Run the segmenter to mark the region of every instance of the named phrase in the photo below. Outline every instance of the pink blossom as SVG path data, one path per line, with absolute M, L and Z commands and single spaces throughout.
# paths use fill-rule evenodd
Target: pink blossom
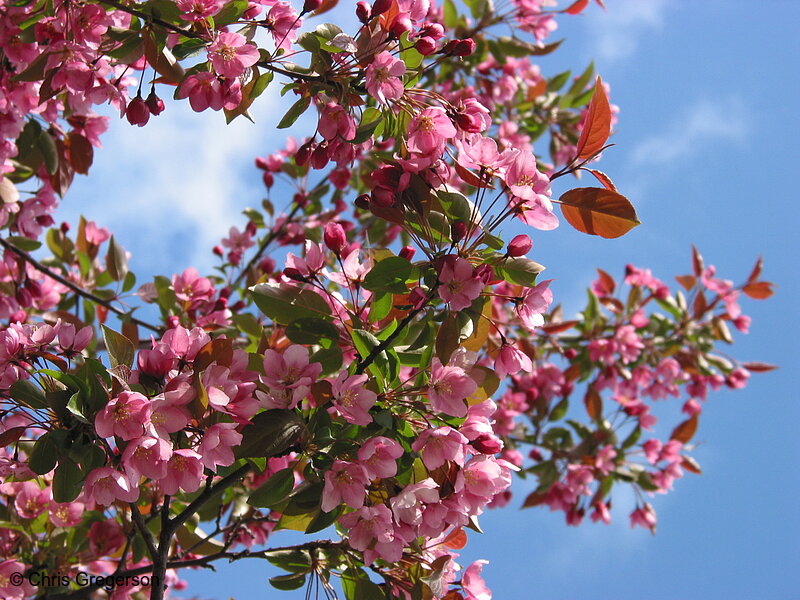
M 390 503 L 396 522 L 416 526 L 420 525 L 422 521 L 424 505 L 429 504 L 435 504 L 439 502 L 438 486 L 431 477 L 419 482 L 407 485 L 398 495 L 391 499 Z
M 204 470 L 200 454 L 190 449 L 179 449 L 174 451 L 167 464 L 165 476 L 158 480 L 163 493 L 173 495 L 177 493 L 179 489 L 189 493 L 196 491 L 201 485 Z
M 95 428 L 99 436 L 106 438 L 116 436 L 126 441 L 139 437 L 144 433 L 146 425 L 148 424 L 152 408 L 150 401 L 140 393 L 136 392 L 122 391 L 120 395 L 108 402 L 105 408 L 95 416 Z
M 483 290 L 484 284 L 482 280 L 476 276 L 475 270 L 467 260 L 457 256 L 454 260 L 447 260 L 441 270 L 439 277 L 441 284 L 438 289 L 439 296 L 450 305 L 450 310 L 455 311 L 463 310 L 471 306 L 473 300 L 477 298 Z
M 341 371 L 335 380 L 331 381 L 332 389 L 333 404 L 339 414 L 348 422 L 357 425 L 368 425 L 373 420 L 368 410 L 375 404 L 377 397 L 376 393 L 364 387 L 368 378 L 365 374 L 348 376 L 346 371 Z
M 14 560 L 9 559 L 0 562 L 0 596 L 7 600 L 21 600 L 33 596 L 36 592 L 36 587 L 30 584 L 28 580 L 24 578 L 20 581 L 15 580 L 12 575 L 19 573 L 25 573 L 28 567 L 24 564 Z
M 42 488 L 34 481 L 27 481 L 20 484 L 14 499 L 14 504 L 19 516 L 25 519 L 31 519 L 35 518 L 47 509 L 51 500 L 51 491 L 50 487 Z
M 305 246 L 305 258 L 295 256 L 291 253 L 287 253 L 285 263 L 287 268 L 293 268 L 300 272 L 301 275 L 307 277 L 320 271 L 325 263 L 325 252 L 321 244 L 317 244 L 306 239 Z
M 178 89 L 177 98 L 189 98 L 190 105 L 195 112 L 202 112 L 208 108 L 217 111 L 223 108 L 224 100 L 222 85 L 220 81 L 214 73 L 208 72 L 200 72 L 188 76 L 181 83 Z
M 176 297 L 180 300 L 189 303 L 191 308 L 197 308 L 202 302 L 210 300 L 214 293 L 214 289 L 213 285 L 209 279 L 205 277 L 201 277 L 195 268 L 189 267 L 180 275 L 173 275 L 172 284 Z
M 409 124 L 407 145 L 409 150 L 427 156 L 439 156 L 443 151 L 447 140 L 456 136 L 457 131 L 450 119 L 442 108 L 436 107 L 431 107 L 424 110 L 413 118 Z
M 296 31 L 300 28 L 302 22 L 298 15 L 288 2 L 281 1 L 274 4 L 264 20 L 265 25 L 272 35 L 275 42 L 276 48 L 282 48 L 288 51 L 296 39 Z
M 364 499 L 369 481 L 366 471 L 362 465 L 344 461 L 336 460 L 330 470 L 325 473 L 325 483 L 322 496 L 321 509 L 325 512 L 330 512 L 344 502 L 352 508 L 361 508 L 364 504 Z
M 482 568 L 489 562 L 486 560 L 477 560 L 470 565 L 465 571 L 462 577 L 462 588 L 466 595 L 465 600 L 492 600 L 492 593 L 486 585 L 481 575 Z
M 595 457 L 595 468 L 604 475 L 606 475 L 615 468 L 614 458 L 616 458 L 617 454 L 616 450 L 611 445 L 607 445 L 598 451 Z
M 367 68 L 366 75 L 366 87 L 368 92 L 381 103 L 386 104 L 390 100 L 399 98 L 404 92 L 403 83 L 401 77 L 407 72 L 405 63 L 388 52 L 384 51 L 375 56 L 373 60 Z
M 434 357 L 431 372 L 431 378 L 429 383 L 428 394 L 429 401 L 433 410 L 453 416 L 462 417 L 467 414 L 467 406 L 465 400 L 473 394 L 478 388 L 477 384 L 462 368 L 453 366 L 443 366 L 438 359 Z
M 76 331 L 75 326 L 70 323 L 60 322 L 57 327 L 58 335 L 59 345 L 64 352 L 69 354 L 82 352 L 88 345 L 91 340 L 93 333 L 91 326 L 84 327 Z
M 51 502 L 49 506 L 49 520 L 57 527 L 74 527 L 80 523 L 86 510 L 85 505 L 81 502 L 77 502 L 61 503 Z
M 112 518 L 93 522 L 89 530 L 89 542 L 93 557 L 108 556 L 121 549 L 125 542 L 125 535 L 121 527 L 117 521 Z
M 195 22 L 203 20 L 208 17 L 212 16 L 218 12 L 224 4 L 223 0 L 175 0 L 177 6 L 182 12 L 180 18 L 188 21 Z
M 333 102 L 329 102 L 318 109 L 320 112 L 320 118 L 318 128 L 320 134 L 326 140 L 332 140 L 340 136 L 345 140 L 351 140 L 355 137 L 356 131 L 356 126 L 355 121 L 351 114 L 342 106 Z
M 209 58 L 216 73 L 227 78 L 236 78 L 243 74 L 245 70 L 259 61 L 259 50 L 253 45 L 248 43 L 246 38 L 242 35 L 237 33 L 221 32 L 208 48 Z
M 533 368 L 532 362 L 529 356 L 514 346 L 510 345 L 505 345 L 501 347 L 494 364 L 495 371 L 498 377 L 502 379 L 507 375 L 513 375 L 522 370 L 527 372 L 531 372 Z
M 549 287 L 552 280 L 547 280 L 538 284 L 533 288 L 527 288 L 523 291 L 520 303 L 516 305 L 516 312 L 525 325 L 529 330 L 533 330 L 543 325 L 544 321 L 543 314 L 546 313 L 553 300 L 553 294 Z
M 655 533 L 656 525 L 656 515 L 654 509 L 649 503 L 645 503 L 644 506 L 636 509 L 631 513 L 630 517 L 631 529 L 638 525 L 649 530 L 653 533 Z
M 463 466 L 465 458 L 465 448 L 469 441 L 464 435 L 448 426 L 423 430 L 418 437 L 412 444 L 412 449 L 417 452 L 421 452 L 423 464 L 431 471 L 445 464 L 448 460 Z
M 134 502 L 139 498 L 138 478 L 132 479 L 127 475 L 116 470 L 111 467 L 100 467 L 90 472 L 86 479 L 86 495 L 100 505 L 107 506 L 118 500 L 125 502 Z
M 216 466 L 230 466 L 235 460 L 233 448 L 241 443 L 242 434 L 235 430 L 236 423 L 216 423 L 207 429 L 198 448 L 198 452 L 201 457 L 201 461 L 206 468 L 216 472 Z
M 392 439 L 381 436 L 376 436 L 366 441 L 358 451 L 357 455 L 360 463 L 364 468 L 370 480 L 393 477 L 397 472 L 397 468 L 396 459 L 400 458 L 404 452 L 402 446 Z
M 401 557 L 404 544 L 403 540 L 396 535 L 392 523 L 392 514 L 388 507 L 382 504 L 374 506 L 366 506 L 355 512 L 349 513 L 340 518 L 341 525 L 349 530 L 348 539 L 350 546 L 363 552 L 365 564 L 370 564 L 378 557 L 390 562 L 398 561 Z
M 604 523 L 608 525 L 611 521 L 611 517 L 608 505 L 603 502 L 597 502 L 594 506 L 594 510 L 590 516 L 590 519 L 594 522 L 602 521 Z
M 122 455 L 122 464 L 128 474 L 133 478 L 141 476 L 157 480 L 163 478 L 167 471 L 167 463 L 172 453 L 172 444 L 167 440 L 151 436 L 143 436 L 137 439 L 130 441 Z

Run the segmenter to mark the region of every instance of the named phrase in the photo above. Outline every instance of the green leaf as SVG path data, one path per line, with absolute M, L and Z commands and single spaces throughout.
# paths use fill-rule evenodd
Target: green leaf
M 11 236 L 5 239 L 17 248 L 25 252 L 30 252 L 38 249 L 42 245 L 39 241 L 28 238 L 21 236 Z
M 299 318 L 319 318 L 328 319 L 332 318 L 330 308 L 326 301 L 318 294 L 310 290 L 283 284 L 263 283 L 250 288 L 253 293 L 253 297 L 256 304 L 261 311 L 275 322 L 286 325 Z
M 328 340 L 333 342 L 337 342 L 339 338 L 339 331 L 330 321 L 318 318 L 310 317 L 293 320 L 286 328 L 285 334 L 293 343 L 309 345 L 318 344 L 323 340 Z M 328 342 L 327 346 L 332 345 Z
M 561 73 L 554 76 L 547 81 L 547 87 L 548 91 L 556 91 L 560 90 L 569 79 L 571 75 L 571 71 L 566 71 Z
M 387 317 L 391 311 L 393 306 L 393 294 L 386 292 L 379 292 L 372 295 L 368 317 L 370 322 L 373 323 L 381 320 Z
M 305 585 L 306 577 L 306 573 L 300 573 L 298 574 L 282 575 L 269 578 L 269 583 L 278 590 L 289 591 L 301 588 Z
M 368 290 L 375 292 L 389 292 L 402 294 L 408 292 L 406 282 L 413 279 L 414 267 L 407 259 L 400 257 L 392 256 L 377 262 L 366 276 L 363 283 L 363 287 Z
M 302 97 L 295 102 L 280 121 L 277 126 L 278 129 L 284 129 L 290 127 L 308 108 L 311 102 L 311 97 Z
M 114 236 L 110 238 L 106 261 L 106 266 L 109 273 L 114 281 L 120 281 L 124 279 L 128 272 L 128 266 L 127 257 L 124 249 L 116 243 Z
M 48 432 L 41 436 L 36 442 L 30 455 L 28 463 L 29 469 L 40 476 L 48 473 L 54 469 L 58 461 L 59 454 L 62 452 L 61 445 L 57 436 L 52 432 Z
M 457 9 L 455 5 L 452 0 L 445 0 L 444 5 L 444 22 L 445 26 L 449 29 L 455 28 L 458 23 L 459 17 Z
M 333 524 L 343 511 L 343 507 L 341 506 L 329 512 L 325 512 L 321 510 L 318 513 L 305 529 L 305 533 L 308 534 L 315 533 L 324 529 L 325 529 Z
M 267 481 L 249 495 L 246 503 L 258 508 L 267 508 L 275 506 L 288 497 L 294 486 L 295 479 L 293 468 L 285 468 L 272 475 Z
M 219 27 L 225 25 L 229 25 L 238 19 L 248 8 L 248 0 L 232 0 L 223 6 L 221 10 L 214 15 L 214 19 L 215 27 Z
M 135 348 L 132 342 L 125 336 L 111 329 L 105 325 L 101 325 L 104 340 L 106 348 L 112 368 L 122 364 L 132 368 L 135 352 Z
M 264 553 L 265 558 L 272 564 L 277 567 L 291 573 L 301 573 L 308 572 L 312 566 L 311 556 L 307 550 L 294 548 L 284 549 L 268 551 Z
M 462 221 L 466 223 L 470 223 L 473 217 L 473 208 L 467 197 L 460 193 L 456 192 L 451 192 L 439 190 L 436 194 L 444 210 L 446 215 L 454 221 Z
M 69 458 L 61 457 L 53 477 L 53 500 L 59 503 L 72 502 L 81 492 L 83 488 L 84 476 L 77 464 Z
M 236 458 L 270 457 L 279 455 L 295 444 L 300 439 L 306 425 L 294 410 L 273 409 L 262 412 L 254 416 L 249 424 L 241 430 L 243 438 L 240 446 L 235 449 Z
M 529 287 L 535 286 L 537 276 L 545 267 L 534 261 L 525 257 L 508 257 L 498 263 L 493 265 L 496 275 L 511 283 Z
M 45 409 L 49 407 L 44 394 L 40 387 L 29 380 L 19 380 L 11 385 L 9 392 L 11 398 L 24 405 L 34 409 Z
M 566 414 L 569 407 L 569 402 L 567 398 L 563 398 L 552 410 L 549 416 L 549 421 L 557 421 L 563 418 Z

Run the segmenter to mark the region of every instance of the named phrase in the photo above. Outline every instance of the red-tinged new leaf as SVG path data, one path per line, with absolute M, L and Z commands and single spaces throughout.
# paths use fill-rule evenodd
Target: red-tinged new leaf
M 598 420 L 602 417 L 603 409 L 602 397 L 601 396 L 594 386 L 590 385 L 587 389 L 584 399 L 584 403 L 587 413 L 591 419 Z
M 584 168 L 584 170 L 590 173 L 607 189 L 616 192 L 617 189 L 613 182 L 608 175 L 601 171 L 593 169 Z
M 568 14 L 575 15 L 579 14 L 589 5 L 589 0 L 577 0 L 563 11 Z
M 779 368 L 779 366 L 761 362 L 747 362 L 742 365 L 742 367 L 748 370 L 754 372 L 768 372 Z
M 216 338 L 205 345 L 198 351 L 194 363 L 194 369 L 196 373 L 202 371 L 214 362 L 222 366 L 227 367 L 231 366 L 233 354 L 232 339 L 228 338 Z
M 685 288 L 688 291 L 692 289 L 696 284 L 697 278 L 691 275 L 683 275 L 675 277 L 679 284 Z
M 161 75 L 159 82 L 172 85 L 176 85 L 181 82 L 186 72 L 169 49 L 165 47 L 159 51 L 159 46 L 153 34 L 146 36 L 144 46 L 144 53 L 148 63 L 155 71 Z
M 86 137 L 72 130 L 67 137 L 67 153 L 69 162 L 77 173 L 83 174 L 87 174 L 93 162 L 93 147 Z
M 611 123 L 612 115 L 608 99 L 600 77 L 598 75 L 596 82 L 592 99 L 589 105 L 586 121 L 577 145 L 577 159 L 587 159 L 593 157 L 605 146 L 611 131 Z
M 696 247 L 692 244 L 692 261 L 694 274 L 696 277 L 700 277 L 704 270 L 704 262 L 702 257 Z
M 581 232 L 602 237 L 608 239 L 617 238 L 625 234 L 640 223 L 634 207 L 627 198 L 615 192 L 602 188 L 577 188 L 567 192 L 560 197 L 559 201 L 565 218 L 574 228 Z
M 8 429 L 0 434 L 0 448 L 4 448 L 16 442 L 21 438 L 27 427 L 25 426 L 16 426 Z
M 702 470 L 697 462 L 692 458 L 688 456 L 683 456 L 682 459 L 681 466 L 686 470 L 693 473 L 698 475 L 702 474 Z
M 522 506 L 523 508 L 534 507 L 539 505 L 543 503 L 547 498 L 547 494 L 535 491 L 527 496 Z
M 597 270 L 602 288 L 603 286 L 604 295 L 611 295 L 614 293 L 616 285 L 614 278 L 602 269 L 598 268 L 595 270 Z
M 695 319 L 699 319 L 705 312 L 707 310 L 708 306 L 705 296 L 702 290 L 698 290 L 698 292 L 695 298 L 693 305 L 693 315 Z
M 540 328 L 544 333 L 552 335 L 558 334 L 568 330 L 580 323 L 576 320 L 571 320 L 569 321 L 562 321 L 554 323 L 549 323 L 544 325 Z
M 460 526 L 452 531 L 442 543 L 446 547 L 454 550 L 458 550 L 462 549 L 466 546 L 468 539 L 467 535 Z
M 699 420 L 697 415 L 694 415 L 680 424 L 674 429 L 670 437 L 671 440 L 676 440 L 684 444 L 690 441 L 696 432 L 698 426 Z
M 748 278 L 747 283 L 751 283 L 756 282 L 759 278 L 761 274 L 763 266 L 763 257 L 759 257 L 754 266 L 753 270 Z
M 491 181 L 482 180 L 478 175 L 461 165 L 456 161 L 454 164 L 455 169 L 459 177 L 467 184 L 473 187 L 480 188 L 493 188 Z
M 761 281 L 749 283 L 743 286 L 742 290 L 749 298 L 761 300 L 769 298 L 774 294 L 773 285 L 771 282 Z
M 315 12 L 314 10 L 313 16 L 318 16 L 327 12 L 335 8 L 338 4 L 338 0 L 323 0 L 323 1 L 319 8 Z

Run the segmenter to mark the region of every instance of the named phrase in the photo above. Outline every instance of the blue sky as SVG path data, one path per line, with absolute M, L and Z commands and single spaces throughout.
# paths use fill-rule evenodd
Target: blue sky
M 663 280 L 689 271 L 690 244 L 695 243 L 722 276 L 741 282 L 760 253 L 765 258 L 765 277 L 778 283 L 777 295 L 765 302 L 745 301 L 745 312 L 754 318 L 750 335 L 739 335 L 732 356 L 781 364 L 780 371 L 753 376 L 747 390 L 717 393 L 706 403 L 695 455 L 706 473 L 677 481 L 675 493 L 652 500 L 660 516 L 657 536 L 629 528 L 626 513 L 631 500 L 618 496 L 612 526 L 566 527 L 561 514 L 517 509 L 526 489 L 517 485 L 516 505 L 483 516 L 484 535 L 471 534 L 463 562 L 482 557 L 492 562 L 483 570 L 498 600 L 637 599 L 797 599 L 800 587 L 796 540 L 800 537 L 797 425 L 800 415 L 796 381 L 800 333 L 797 322 L 798 207 L 793 164 L 800 139 L 797 99 L 800 95 L 799 42 L 800 3 L 791 0 L 754 3 L 741 0 L 606 0 L 608 12 L 592 7 L 584 16 L 562 19 L 556 37 L 567 37 L 560 51 L 540 61 L 546 76 L 571 68 L 579 72 L 593 57 L 621 112 L 614 147 L 605 153 L 600 167 L 635 204 L 643 224 L 621 240 L 610 241 L 584 236 L 565 228 L 535 235 L 533 257 L 547 266 L 557 298 L 574 312 L 597 266 L 619 276 L 627 262 L 652 268 Z M 142 130 L 115 121 L 89 177 L 78 180 L 64 203 L 63 219 L 82 213 L 115 231 L 118 241 L 133 253 L 132 266 L 141 276 L 213 264 L 208 250 L 233 222 L 241 225 L 240 209 L 260 202 L 262 190 L 251 158 L 276 149 L 280 138 L 271 128 L 282 113 L 280 101 L 272 94 L 254 110 L 257 126 L 242 121 L 226 128 L 220 115 L 195 115 L 175 105 Z M 260 563 L 241 563 L 212 574 L 191 574 L 191 591 L 202 596 L 243 600 L 281 596 L 265 583 L 270 572 Z M 302 598 L 302 590 L 282 597 Z M 276 534 L 274 544 L 286 543 Z

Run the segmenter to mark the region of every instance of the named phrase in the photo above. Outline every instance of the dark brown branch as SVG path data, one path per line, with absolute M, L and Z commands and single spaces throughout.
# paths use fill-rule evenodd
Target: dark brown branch
M 16 247 L 5 239 L 0 238 L 0 244 L 2 247 L 16 255 L 42 273 L 60 283 L 82 297 L 105 307 L 110 311 L 129 320 L 137 325 L 158 333 L 162 332 L 164 328 L 153 325 L 136 318 L 130 315 L 124 311 L 114 306 L 107 301 L 84 289 L 55 272 L 35 259 L 26 252 Z

